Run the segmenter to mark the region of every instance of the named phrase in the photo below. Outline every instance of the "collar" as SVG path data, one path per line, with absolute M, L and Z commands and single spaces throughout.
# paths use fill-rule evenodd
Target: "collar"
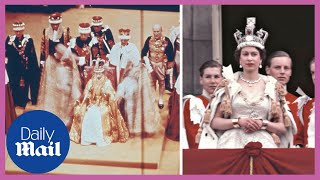
M 209 101 L 211 98 L 210 94 L 205 90 L 203 88 L 202 92 L 202 96 L 206 97 Z
M 53 37 L 54 31 L 50 25 L 46 30 L 46 33 L 49 39 L 52 40 L 53 40 Z M 64 29 L 60 24 L 57 31 L 57 34 L 58 32 L 57 37 L 60 39 L 64 32 Z
M 287 85 L 283 85 L 283 87 L 287 92 Z
M 83 41 L 79 38 L 81 37 L 77 37 L 76 39 L 76 43 L 81 49 L 86 43 L 86 45 L 90 45 L 89 44 L 91 41 L 91 37 L 87 37 L 89 38 L 85 41 Z
M 91 26 L 91 34 L 92 36 L 96 36 L 100 37 L 101 36 L 105 36 L 106 31 L 110 28 L 109 27 L 108 25 L 102 25 L 102 27 L 100 31 L 99 32 L 95 32 L 93 26 Z

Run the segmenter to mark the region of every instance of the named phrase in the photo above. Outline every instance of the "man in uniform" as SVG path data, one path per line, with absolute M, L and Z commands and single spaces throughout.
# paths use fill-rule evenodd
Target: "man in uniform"
M 97 48 L 98 46 L 98 42 L 96 38 L 94 37 L 90 37 L 90 31 L 91 33 L 90 24 L 88 23 L 80 23 L 79 25 L 79 29 L 78 29 L 80 36 L 77 37 L 70 40 L 70 44 L 69 49 L 70 47 L 71 51 L 77 55 L 78 68 L 80 73 L 80 77 L 82 82 L 82 86 L 84 89 L 85 85 L 85 76 L 84 69 L 85 71 L 85 66 L 91 66 L 93 65 L 92 52 L 92 48 Z
M 181 130 L 182 131 L 181 136 L 181 144 L 184 149 L 198 149 L 199 145 L 196 141 L 196 136 L 198 132 L 201 120 L 205 113 L 205 110 L 211 99 L 211 96 L 219 85 L 223 79 L 222 72 L 222 66 L 218 62 L 213 60 L 210 60 L 205 62 L 201 65 L 199 69 L 200 77 L 200 83 L 202 87 L 202 94 L 197 96 L 190 95 L 184 96 L 183 119 L 183 126 Z
M 158 80 L 159 88 L 159 97 L 158 106 L 161 110 L 164 106 L 163 101 L 163 96 L 165 89 L 165 78 L 166 70 L 168 69 L 172 69 L 174 65 L 174 61 L 173 48 L 172 44 L 169 39 L 169 38 L 162 35 L 162 26 L 156 23 L 153 27 L 153 36 L 149 36 L 145 42 L 144 46 L 141 53 L 141 58 L 142 58 L 146 61 L 150 61 L 153 71 L 151 72 L 151 76 L 153 81 L 153 85 L 156 89 L 156 83 Z M 150 60 L 146 60 L 147 57 Z
M 266 62 L 266 68 L 265 66 L 266 72 L 267 74 L 272 76 L 287 89 L 287 84 L 289 81 L 292 74 L 292 60 L 288 53 L 287 53 L 283 51 L 276 51 L 272 53 L 271 53 Z M 293 103 L 297 98 L 296 96 L 288 92 L 285 96 L 286 100 L 294 118 L 298 130 L 296 135 L 294 135 L 294 145 L 301 147 L 305 146 L 304 145 L 303 141 L 303 127 L 301 123 L 297 113 L 298 109 L 297 104 Z
M 315 109 L 314 102 L 315 98 L 311 98 L 305 94 L 301 93 L 302 95 L 296 101 L 298 105 L 298 114 L 303 126 L 303 146 L 307 148 L 315 148 Z M 309 66 L 312 78 L 313 84 L 315 80 L 315 62 L 314 57 L 310 62 Z
M 40 68 L 42 69 L 46 60 L 49 56 L 54 56 L 55 52 L 55 49 L 56 45 L 60 43 L 65 45 L 66 46 L 67 46 L 71 38 L 69 28 L 65 28 L 61 26 L 60 25 L 62 21 L 62 17 L 60 13 L 56 12 L 57 13 L 54 13 L 49 16 L 49 20 L 50 26 L 43 30 L 43 35 L 41 39 L 41 46 L 40 53 L 41 51 L 40 60 Z
M 6 40 L 5 45 L 6 67 L 9 78 L 10 86 L 12 90 L 12 94 L 15 106 L 20 106 L 24 108 L 29 100 L 28 93 L 29 95 L 29 88 L 31 91 L 31 101 L 34 106 L 37 102 L 38 93 L 40 78 L 40 71 L 38 63 L 34 46 L 33 39 L 28 34 L 24 34 L 25 24 L 20 21 L 16 21 L 13 25 L 13 30 L 15 33 L 15 35 L 9 35 Z
M 92 49 L 92 58 L 94 59 L 101 58 L 107 61 L 112 48 L 114 45 L 115 44 L 113 36 L 111 31 L 108 25 L 103 25 L 102 17 L 100 16 L 94 16 L 92 17 L 91 26 L 91 37 L 93 37 L 97 38 L 98 42 L 98 46 L 93 48 Z

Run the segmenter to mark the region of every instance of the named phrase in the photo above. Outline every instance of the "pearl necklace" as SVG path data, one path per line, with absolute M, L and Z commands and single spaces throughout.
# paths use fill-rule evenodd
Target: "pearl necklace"
M 244 79 L 242 75 L 240 75 L 240 79 L 245 82 L 249 84 L 249 87 L 252 87 L 254 85 L 252 84 L 258 83 L 261 79 L 261 75 L 257 80 L 253 81 L 250 81 L 246 79 Z

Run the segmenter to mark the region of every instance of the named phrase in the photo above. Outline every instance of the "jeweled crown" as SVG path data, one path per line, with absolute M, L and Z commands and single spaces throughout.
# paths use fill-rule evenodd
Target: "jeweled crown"
M 97 60 L 93 60 L 94 70 L 94 72 L 99 73 L 99 72 L 103 72 L 104 70 L 105 60 L 100 58 L 95 59 Z
M 245 30 L 245 35 L 242 35 L 242 32 L 241 32 L 237 29 L 238 30 L 234 33 L 234 37 L 238 45 L 237 44 L 237 49 L 240 49 L 247 46 L 252 46 L 257 47 L 261 49 L 264 49 L 265 47 L 264 45 L 266 40 L 268 37 L 268 32 L 262 29 L 262 28 L 254 34 L 256 19 L 255 17 L 248 17 L 247 20 L 247 24 Z

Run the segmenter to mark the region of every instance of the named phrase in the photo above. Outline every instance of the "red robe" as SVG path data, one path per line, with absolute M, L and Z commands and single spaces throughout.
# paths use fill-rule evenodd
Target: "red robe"
M 311 111 L 311 110 L 313 107 L 314 99 L 310 99 L 303 107 L 303 112 L 302 116 L 303 114 L 304 130 L 304 148 L 308 143 L 308 134 L 309 120 L 310 122 L 309 118 Z
M 190 149 L 198 149 L 198 145 L 200 144 L 195 143 L 195 138 L 197 134 L 199 128 L 199 124 L 195 124 L 191 121 L 190 116 L 190 99 L 188 99 L 185 104 L 184 109 L 184 123 L 186 131 L 189 148 Z M 197 96 L 198 99 L 199 97 L 202 101 L 205 107 L 208 105 L 209 101 L 205 96 L 199 95 L 201 96 Z
M 288 92 L 285 97 L 288 102 L 288 105 L 290 109 L 296 124 L 297 128 L 297 134 L 294 135 L 294 145 L 304 145 L 304 128 L 302 124 L 298 115 L 298 108 L 297 103 L 293 103 L 297 98 L 296 96 Z
M 166 137 L 170 139 L 175 141 L 179 141 L 180 137 L 180 116 L 179 118 L 180 112 L 179 103 L 180 97 L 175 88 L 174 89 L 169 99 L 169 106 L 168 108 L 169 112 L 168 119 L 168 123 L 166 127 Z
M 10 126 L 16 118 L 17 116 L 15 109 L 15 108 L 12 95 L 11 92 L 10 86 L 11 85 L 7 84 L 5 86 L 5 133 L 7 133 L 10 127 Z

